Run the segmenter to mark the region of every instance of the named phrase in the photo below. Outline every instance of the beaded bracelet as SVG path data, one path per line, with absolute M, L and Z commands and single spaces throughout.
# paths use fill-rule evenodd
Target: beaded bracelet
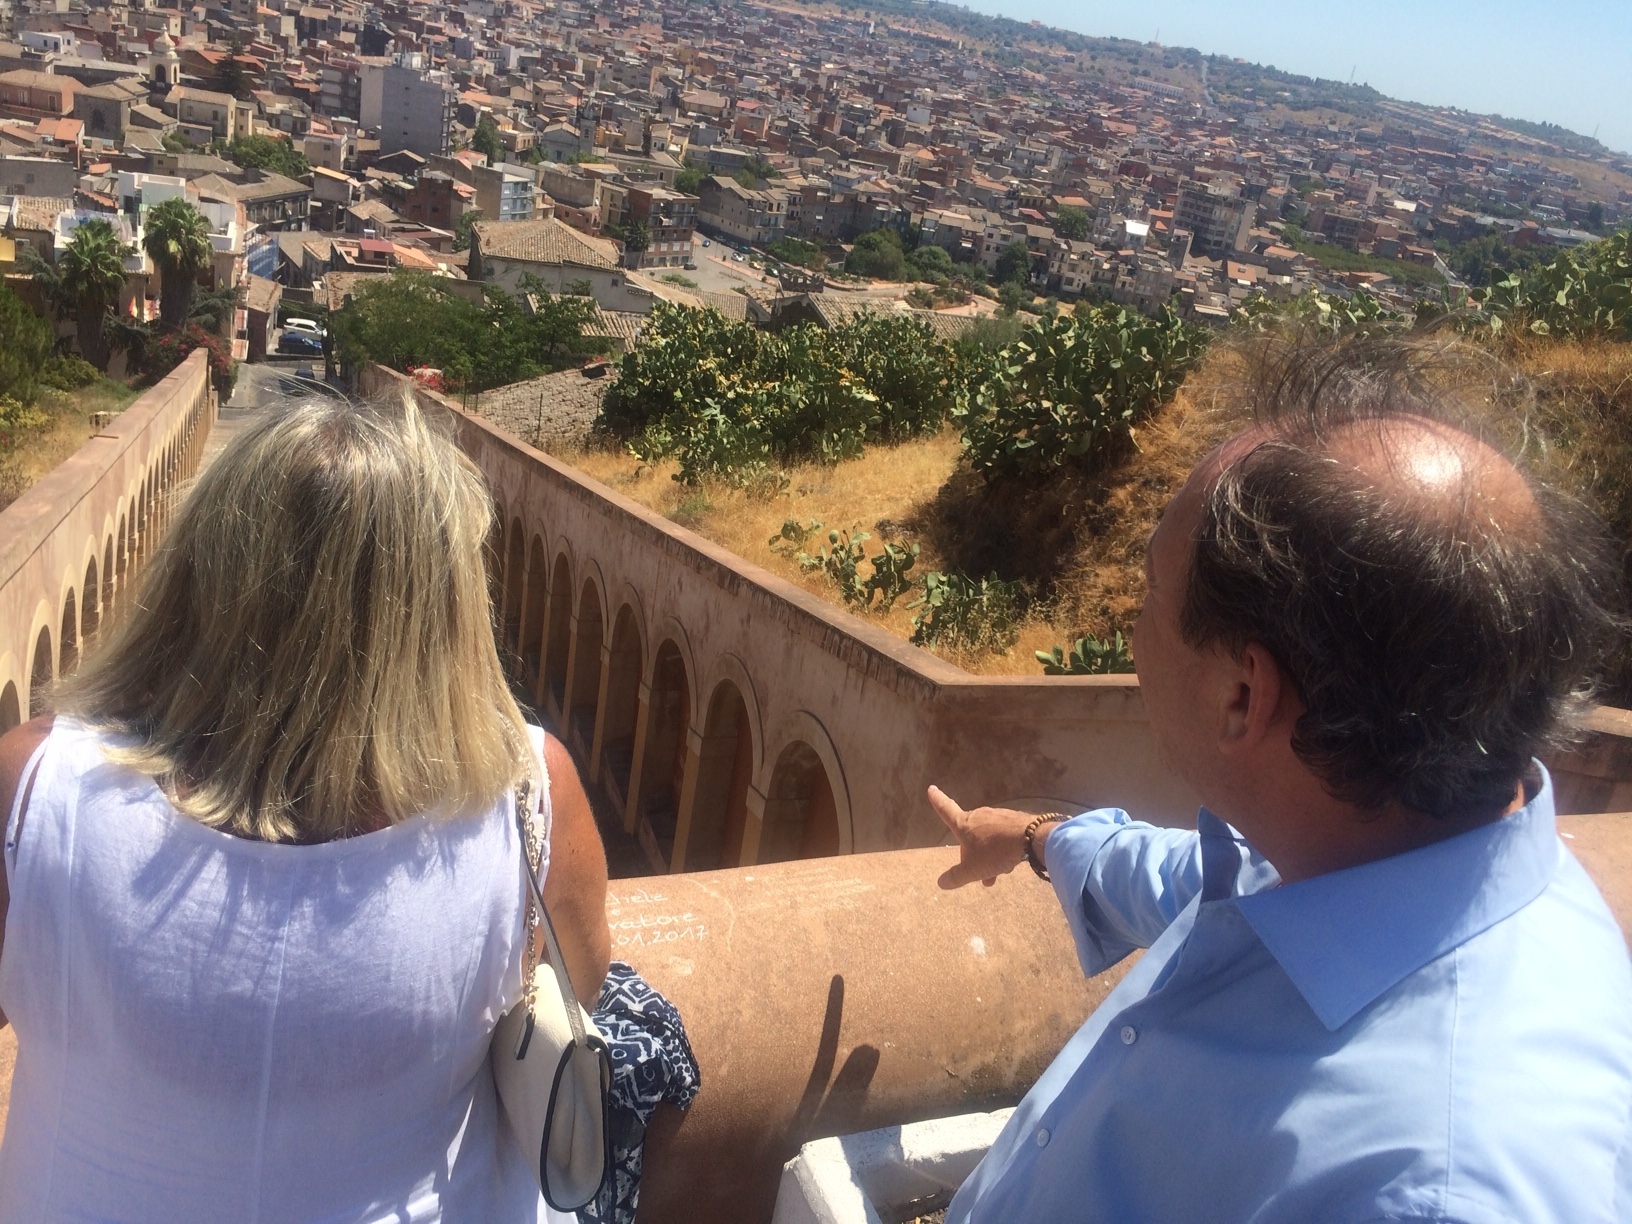
M 1035 817 L 1025 827 L 1024 838 L 1026 859 L 1040 879 L 1048 881 L 1050 877 L 1045 865 L 1037 858 L 1034 836 L 1036 832 L 1043 824 L 1061 822 L 1070 818 L 1060 813 L 1046 813 Z

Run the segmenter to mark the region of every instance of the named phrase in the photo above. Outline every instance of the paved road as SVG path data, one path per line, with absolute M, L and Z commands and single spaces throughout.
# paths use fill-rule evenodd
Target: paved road
M 732 292 L 738 286 L 752 286 L 758 288 L 774 288 L 775 284 L 764 277 L 745 261 L 740 263 L 735 261 L 731 249 L 714 240 L 708 248 L 702 248 L 703 237 L 699 235 L 693 238 L 692 260 L 698 265 L 696 269 L 679 270 L 680 274 L 696 282 L 701 290 L 713 292 Z M 673 269 L 652 269 L 650 273 L 660 277 L 667 271 L 678 271 Z

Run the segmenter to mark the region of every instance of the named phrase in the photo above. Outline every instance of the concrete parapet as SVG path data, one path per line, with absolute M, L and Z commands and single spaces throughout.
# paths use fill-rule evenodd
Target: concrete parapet
M 628 961 L 679 1006 L 702 1070 L 702 1091 L 687 1115 L 659 1114 L 650 1132 L 640 1217 L 643 1222 L 756 1222 L 770 1219 L 783 1166 L 807 1140 L 1015 1104 L 1126 967 L 1083 982 L 1063 916 L 1050 888 L 1027 872 L 1003 878 L 991 889 L 939 890 L 935 878 L 957 858 L 954 849 L 932 848 L 614 882 L 608 908 L 614 956 Z
M 197 351 L 122 413 L 105 422 L 83 447 L 0 512 L 0 733 L 28 717 L 51 681 L 74 665 L 83 645 L 124 599 L 131 578 L 162 532 L 170 511 L 170 492 L 196 470 L 216 407 L 205 352 Z

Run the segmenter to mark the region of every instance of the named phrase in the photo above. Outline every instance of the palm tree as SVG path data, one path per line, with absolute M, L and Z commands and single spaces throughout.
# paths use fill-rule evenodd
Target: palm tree
M 177 197 L 160 202 L 147 211 L 144 218 L 144 249 L 159 271 L 161 279 L 160 312 L 161 323 L 169 330 L 186 325 L 191 312 L 193 294 L 201 273 L 211 266 L 213 253 L 208 219 L 186 199 Z
M 54 300 L 60 312 L 74 316 L 80 351 L 85 360 L 100 370 L 106 370 L 110 349 L 106 328 L 126 282 L 125 261 L 134 250 L 122 241 L 109 221 L 97 219 L 80 224 L 52 268 L 36 258 L 30 263 L 36 279 L 43 281 L 48 296 Z

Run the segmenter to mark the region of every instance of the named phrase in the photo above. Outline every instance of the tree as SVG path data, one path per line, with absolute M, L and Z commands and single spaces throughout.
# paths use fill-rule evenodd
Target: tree
M 125 259 L 133 252 L 120 238 L 109 221 L 94 219 L 80 225 L 52 268 L 29 248 L 25 257 L 30 269 L 63 316 L 74 318 L 81 355 L 99 370 L 105 370 L 110 356 L 106 328 L 126 281 Z
M 630 222 L 623 228 L 622 239 L 624 247 L 627 252 L 637 254 L 649 249 L 651 242 L 650 231 L 646 222 L 638 219 Z
M 189 323 L 195 323 L 217 334 L 227 334 L 241 296 L 240 287 L 234 284 L 225 283 L 212 290 L 195 296 L 189 316 Z
M 243 64 L 237 59 L 235 54 L 230 54 L 218 65 L 212 80 L 212 86 L 215 91 L 228 94 L 240 100 L 246 99 L 248 91 L 248 80 Z
M 1030 253 L 1024 241 L 1016 240 L 1008 244 L 998 257 L 995 273 L 995 280 L 1000 284 L 1015 282 L 1025 285 L 1029 280 L 1031 263 Z
M 191 141 L 179 131 L 173 130 L 164 133 L 160 140 L 165 151 L 175 154 L 181 154 L 191 152 L 193 147 Z
M 675 182 L 675 189 L 683 193 L 695 195 L 699 188 L 702 180 L 707 174 L 707 166 L 692 159 L 687 158 L 683 169 L 677 174 Z
M 52 327 L 9 289 L 0 284 L 0 401 L 7 397 L 24 404 L 32 402 L 37 390 L 39 372 L 51 356 L 54 340 Z
M 194 290 L 202 273 L 213 265 L 209 221 L 197 208 L 183 198 L 175 197 L 161 202 L 147 211 L 144 220 L 143 247 L 161 276 L 160 319 L 165 329 L 179 329 L 186 323 L 191 312 Z
M 951 276 L 955 265 L 946 249 L 932 245 L 920 246 L 909 254 L 906 259 L 908 270 L 919 279 L 940 282 Z
M 495 165 L 503 160 L 504 149 L 500 139 L 498 125 L 490 114 L 483 113 L 478 120 L 471 142 L 471 149 L 486 156 L 489 165 Z
M 1028 300 L 1029 294 L 1022 282 L 1018 280 L 1006 280 L 1001 285 L 999 291 L 999 312 L 1005 316 L 1013 316 Z
M 508 384 L 565 366 L 591 348 L 581 333 L 596 310 L 592 300 L 550 294 L 538 278 L 523 277 L 518 286 L 527 303 L 489 286 L 480 305 L 448 293 L 444 279 L 414 270 L 371 278 L 331 320 L 336 352 L 345 364 L 356 366 L 372 360 L 405 371 L 411 367 L 440 368 L 448 384 L 478 390 Z
M 472 209 L 460 215 L 455 224 L 454 237 L 452 249 L 456 251 L 465 251 L 471 247 L 473 226 L 485 216 L 480 210 Z
M 782 262 L 819 271 L 826 264 L 826 258 L 817 244 L 791 236 L 784 236 L 771 243 L 767 248 L 768 253 Z
M 1055 228 L 1057 235 L 1071 241 L 1081 241 L 1088 237 L 1091 227 L 1091 218 L 1085 210 L 1067 204 L 1059 209 L 1055 218 Z
M 844 264 L 845 272 L 854 275 L 889 280 L 902 280 L 906 272 L 906 262 L 899 234 L 890 229 L 879 229 L 863 234 L 855 243 Z
M 296 150 L 290 140 L 266 135 L 238 137 L 225 147 L 226 157 L 241 167 L 260 169 L 298 179 L 310 172 L 310 166 L 303 154 Z

